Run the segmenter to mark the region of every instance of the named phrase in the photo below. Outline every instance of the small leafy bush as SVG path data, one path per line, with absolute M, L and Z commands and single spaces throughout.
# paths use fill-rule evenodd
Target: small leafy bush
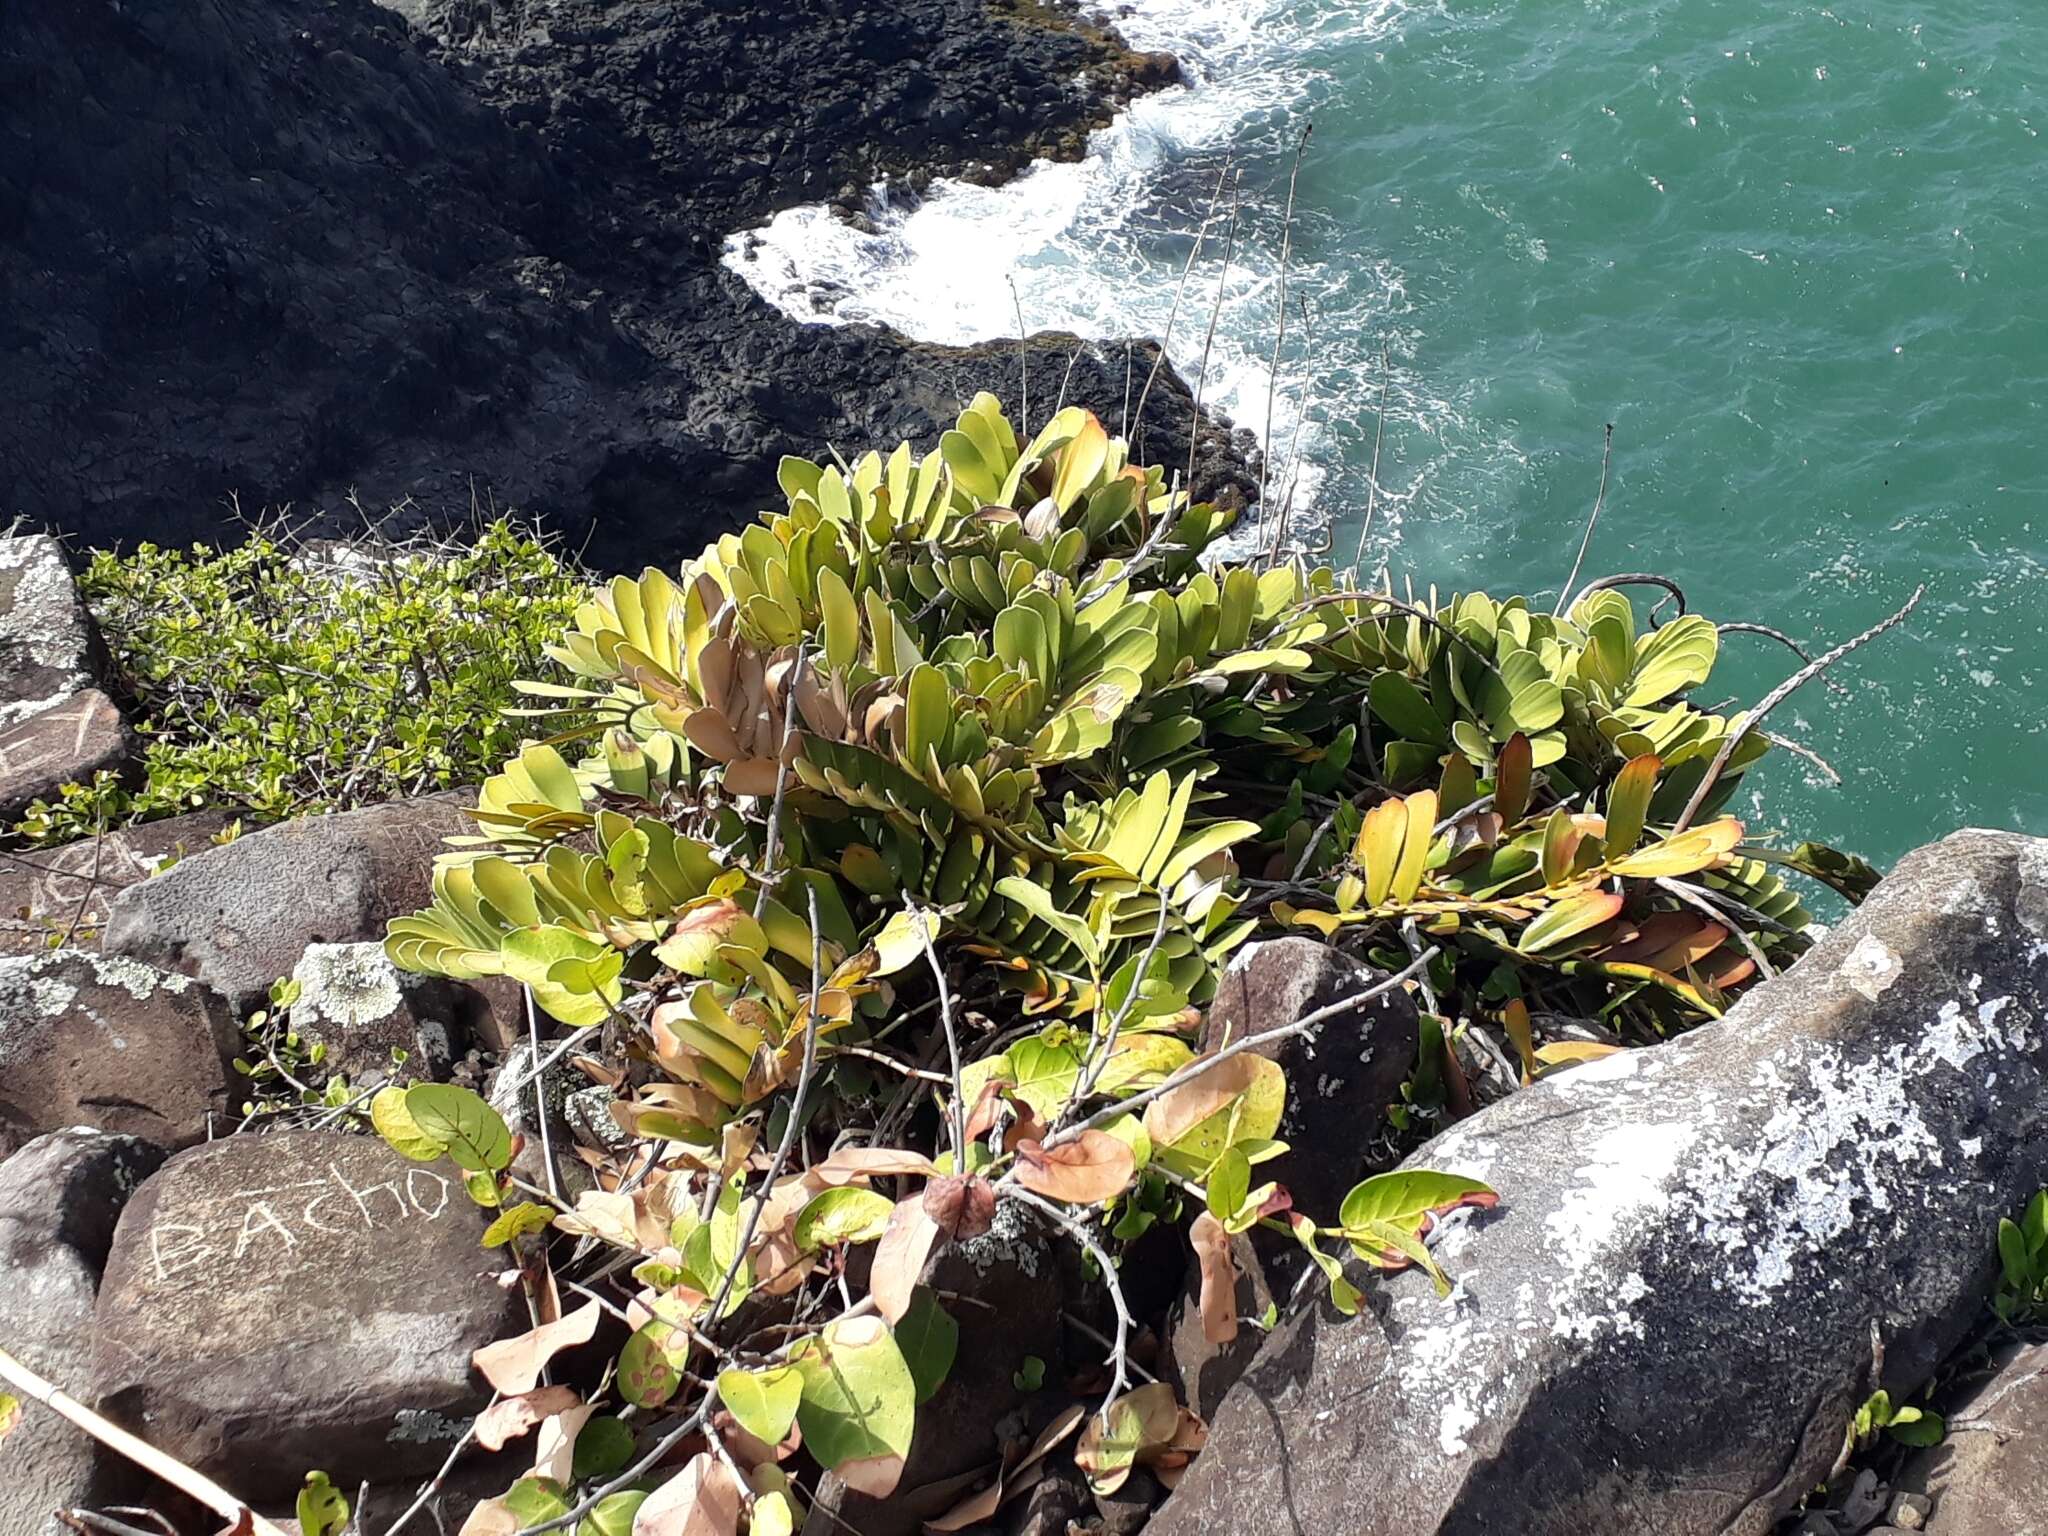
M 1692 1027 L 1808 946 L 1808 918 L 1774 865 L 1857 882 L 1868 866 L 1810 846 L 1776 853 L 1719 810 L 1770 739 L 1689 700 L 1713 670 L 1720 632 L 1702 617 L 1646 618 L 1608 581 L 1550 615 L 1521 599 L 1396 597 L 1319 566 L 1223 560 L 1204 566 L 1228 520 L 1142 466 L 1086 410 L 1064 409 L 1027 441 L 984 394 L 932 453 L 781 465 L 786 504 L 684 564 L 597 588 L 549 653 L 560 673 L 522 686 L 545 733 L 481 786 L 473 835 L 437 862 L 432 908 L 391 923 L 386 950 L 401 967 L 455 978 L 508 975 L 580 1039 L 626 1148 L 592 1155 L 601 1185 L 571 1205 L 510 1174 L 515 1142 L 478 1097 L 433 1084 L 378 1095 L 374 1124 L 406 1156 L 453 1159 L 495 1219 L 485 1237 L 545 1275 L 550 1231 L 588 1240 L 635 1328 L 609 1387 L 651 1426 L 645 1455 L 585 1492 L 564 1455 L 507 1494 L 497 1523 L 653 1513 L 723 1536 L 746 1518 L 753 1533 L 799 1525 L 793 1455 L 877 1498 L 895 1490 L 918 1412 L 949 1369 L 962 1325 L 921 1281 L 929 1254 L 1020 1220 L 1047 1220 L 1082 1246 L 1109 1285 L 1117 1323 L 1105 1371 L 1055 1424 L 1101 1491 L 1145 1465 L 1170 1484 L 1204 1434 L 1163 1385 L 1130 1386 L 1118 1263 L 1147 1229 L 1186 1220 L 1210 1339 L 1236 1333 L 1232 1238 L 1257 1226 L 1298 1244 L 1348 1312 L 1368 1271 L 1418 1266 L 1447 1291 L 1427 1241 L 1442 1214 L 1495 1199 L 1480 1182 L 1420 1169 L 1368 1176 L 1331 1213 L 1294 1210 L 1279 1129 L 1291 1084 L 1249 1037 L 1200 1054 L 1193 1037 L 1230 956 L 1253 935 L 1305 930 L 1378 962 L 1424 1011 L 1405 1123 L 1429 1122 L 1601 1053 Z M 590 1337 L 596 1311 L 566 1316 L 478 1356 L 494 1387 L 542 1417 L 592 1406 L 528 1399 L 549 1352 Z M 704 1429 L 716 1440 L 654 1491 L 634 1480 Z M 992 1515 L 1013 1465 L 956 1511 L 959 1526 Z M 872 1244 L 864 1297 L 853 1296 L 847 1253 Z
M 534 534 L 499 520 L 465 544 L 359 542 L 311 547 L 258 535 L 234 550 L 138 548 L 132 555 L 97 553 L 80 584 L 111 651 L 121 686 L 136 699 L 145 751 L 144 782 L 131 790 L 109 773 L 31 807 L 18 832 L 37 842 L 58 842 L 204 807 L 230 809 L 260 823 L 480 781 L 517 743 L 516 731 L 500 715 L 516 678 L 538 665 L 542 649 L 574 610 L 583 578 Z

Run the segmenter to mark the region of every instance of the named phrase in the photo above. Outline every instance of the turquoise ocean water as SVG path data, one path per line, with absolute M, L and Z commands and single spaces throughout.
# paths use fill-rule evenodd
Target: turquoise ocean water
M 738 265 L 790 311 L 828 321 L 876 317 L 937 341 L 1011 333 L 1013 279 L 1030 323 L 1105 336 L 1160 331 L 1220 174 L 1229 191 L 1195 265 L 1169 347 L 1193 373 L 1210 305 L 1222 295 L 1207 397 L 1273 440 L 1279 464 L 1297 463 L 1302 526 L 1350 558 L 1369 497 L 1378 503 L 1368 558 L 1423 586 L 1556 592 L 1599 484 L 1603 424 L 1615 424 L 1612 474 L 1587 573 L 1651 569 L 1680 581 L 1696 611 L 1774 625 L 1819 650 L 1928 590 L 1913 619 L 1780 707 L 1770 724 L 1831 762 L 1843 782 L 1783 753 L 1752 779 L 1751 820 L 1887 858 L 1961 823 L 2048 829 L 2048 144 L 2048 9 L 2001 0 L 1818 6 L 1731 0 L 1351 6 L 1157 0 L 1124 16 L 1132 40 L 1181 53 L 1192 83 L 1134 108 L 1079 166 L 1045 167 L 1004 190 L 953 187 L 863 235 L 806 210 L 781 218 Z M 1798 663 L 1756 636 L 1730 636 L 1712 693 L 1753 701 Z M 1271 358 L 1291 147 L 1309 121 L 1287 266 L 1291 333 L 1275 376 Z M 1387 413 L 1375 493 L 1370 486 L 1385 351 Z M 1221 262 L 1230 207 L 1238 224 L 1231 266 Z

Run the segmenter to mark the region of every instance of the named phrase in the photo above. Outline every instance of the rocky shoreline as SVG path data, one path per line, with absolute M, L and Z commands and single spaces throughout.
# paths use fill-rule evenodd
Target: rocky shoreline
M 367 0 L 211 0 L 9 10 L 0 21 L 0 283 L 11 297 L 0 331 L 0 512 L 100 545 L 226 538 L 240 514 L 286 504 L 317 528 L 346 527 L 398 505 L 394 530 L 511 507 L 542 516 L 601 568 L 673 559 L 764 505 L 780 455 L 815 441 L 928 440 L 977 388 L 1006 388 L 1028 356 L 1034 397 L 1086 401 L 1112 420 L 1131 366 L 1142 379 L 1152 354 L 1047 335 L 995 350 L 919 346 L 881 328 L 801 326 L 776 313 L 717 261 L 728 232 L 800 201 L 857 199 L 876 176 L 1007 175 L 1037 154 L 1076 154 L 1122 100 L 1173 79 L 1171 59 L 1130 53 L 1106 31 L 1039 0 L 923 0 L 882 10 L 838 1 L 719 7 L 714 26 L 693 8 L 602 0 L 405 0 L 405 16 Z M 1192 403 L 1165 369 L 1144 424 L 1157 457 L 1183 459 Z M 1204 422 L 1196 469 L 1205 491 L 1244 494 L 1243 442 Z

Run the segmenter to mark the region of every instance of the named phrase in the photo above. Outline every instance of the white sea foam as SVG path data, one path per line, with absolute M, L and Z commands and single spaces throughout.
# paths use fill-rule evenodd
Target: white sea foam
M 1299 296 L 1314 304 L 1322 337 L 1366 335 L 1357 317 L 1404 308 L 1398 273 L 1385 268 L 1326 270 L 1298 247 L 1288 269 L 1290 335 L 1275 390 L 1271 369 L 1288 152 L 1299 126 L 1330 83 L 1319 62 L 1344 47 L 1390 34 L 1406 9 L 1406 0 L 1304 7 L 1280 0 L 1141 0 L 1114 20 L 1134 48 L 1169 50 L 1181 59 L 1188 83 L 1142 98 L 1091 139 L 1088 157 L 1077 163 L 1041 163 L 999 189 L 941 180 L 909 209 L 877 187 L 871 199 L 872 234 L 855 228 L 813 204 L 729 238 L 724 261 L 793 318 L 824 323 L 881 322 L 923 341 L 963 344 L 1016 335 L 1019 308 L 1026 328 L 1105 338 L 1167 334 L 1169 355 L 1190 381 L 1200 372 L 1209 315 L 1223 289 L 1203 399 L 1272 445 L 1276 496 L 1298 440 L 1300 469 L 1294 497 L 1304 527 L 1327 461 L 1337 457 L 1331 431 L 1339 399 L 1353 415 L 1361 360 L 1302 354 Z M 1175 296 L 1194 231 L 1201 223 L 1227 155 L 1241 168 L 1239 235 L 1225 271 L 1231 193 L 1226 192 L 1173 318 Z

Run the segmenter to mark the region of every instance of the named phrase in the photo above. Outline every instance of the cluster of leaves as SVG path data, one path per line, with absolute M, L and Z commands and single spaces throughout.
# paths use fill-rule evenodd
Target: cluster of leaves
M 2000 1271 L 1992 1299 L 1993 1311 L 2002 1322 L 2015 1326 L 2048 1322 L 2048 1190 L 2035 1193 L 2018 1222 L 2002 1217 L 1997 1234 Z
M 477 782 L 516 745 L 516 731 L 496 715 L 574 607 L 583 585 L 576 571 L 535 535 L 500 520 L 463 545 L 363 542 L 309 546 L 259 535 L 232 550 L 139 548 L 129 556 L 99 551 L 81 578 L 81 590 L 108 644 L 120 684 L 136 700 L 145 755 L 139 786 L 108 772 L 31 806 L 17 830 L 32 841 L 55 843 L 204 807 L 230 808 L 260 822 Z
M 1791 863 L 1852 885 L 1867 867 L 1826 850 L 1769 851 L 1718 810 L 1769 740 L 1687 700 L 1715 664 L 1718 631 L 1695 616 L 1647 626 L 1620 591 L 1598 582 L 1558 616 L 1475 594 L 1443 600 L 1359 589 L 1324 567 L 1209 563 L 1226 520 L 1141 466 L 1085 410 L 1063 409 L 1028 441 L 981 395 L 930 455 L 781 465 L 787 504 L 669 574 L 617 579 L 590 595 L 550 654 L 567 678 L 521 684 L 544 733 L 481 787 L 474 835 L 438 861 L 431 909 L 393 922 L 386 948 L 404 968 L 458 978 L 512 976 L 554 1020 L 585 1035 L 627 1149 L 585 1152 L 600 1185 L 569 1208 L 535 1188 L 509 1209 L 511 1140 L 438 1087 L 379 1098 L 378 1128 L 408 1156 L 453 1155 L 497 1217 L 486 1237 L 545 1274 L 548 1230 L 603 1248 L 634 1332 L 604 1390 L 676 1427 L 578 1504 L 562 1473 L 595 1399 L 545 1413 L 536 1476 L 480 1515 L 479 1533 L 633 1498 L 636 1533 L 783 1531 L 799 1512 L 786 1464 L 797 1453 L 870 1495 L 895 1489 L 919 1405 L 944 1377 L 958 1327 L 923 1281 L 934 1252 L 985 1238 L 1003 1212 L 1067 1232 L 1112 1282 L 1118 1328 L 1101 1407 L 1066 1427 L 1099 1489 L 1148 1464 L 1168 1483 L 1200 1445 L 1201 1426 L 1155 1387 L 1127 1391 L 1118 1250 L 1152 1226 L 1189 1216 L 1209 1337 L 1235 1333 L 1231 1238 L 1256 1226 L 1296 1239 L 1349 1311 L 1364 1269 L 1421 1266 L 1445 1289 L 1427 1240 L 1443 1211 L 1494 1200 L 1479 1182 L 1417 1169 L 1364 1179 L 1332 1214 L 1299 1212 L 1274 1172 L 1288 1084 L 1257 1035 L 1196 1050 L 1197 1029 L 1233 951 L 1255 933 L 1304 929 L 1383 964 L 1425 1007 L 1411 1124 L 1605 1050 L 1715 1018 L 1755 978 L 1804 950 L 1807 915 L 1770 866 Z M 1016 1493 L 1030 1469 L 1011 1460 L 955 1513 Z M 847 1251 L 872 1244 L 865 1296 L 855 1299 Z M 690 1445 L 682 1473 L 636 1483 Z

